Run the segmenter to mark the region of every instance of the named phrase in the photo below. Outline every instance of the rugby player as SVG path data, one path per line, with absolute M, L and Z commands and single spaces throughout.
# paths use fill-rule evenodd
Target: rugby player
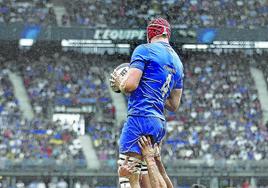
M 166 172 L 163 164 L 162 163 L 160 154 L 161 146 L 162 145 L 155 144 L 153 148 L 150 137 L 148 137 L 142 136 L 139 140 L 139 142 L 138 142 L 142 152 L 143 159 L 146 161 L 149 175 L 150 185 L 151 187 L 158 188 L 173 188 L 173 185 L 169 177 Z M 128 161 L 128 157 L 127 157 L 124 162 L 119 168 L 118 173 L 121 177 L 129 177 L 137 170 L 136 167 L 137 163 L 127 163 Z M 133 184 L 132 182 L 129 183 Z M 131 178 L 130 181 L 132 181 Z
M 112 73 L 111 83 L 120 89 L 121 93 L 129 93 L 127 120 L 123 127 L 120 138 L 119 149 L 119 165 L 122 165 L 127 156 L 129 161 L 136 161 L 140 170 L 127 178 L 123 177 L 119 177 L 119 180 L 121 187 L 129 187 L 129 179 L 134 180 L 130 182 L 132 188 L 140 187 L 139 180 L 140 172 L 144 173 L 143 179 L 142 187 L 150 187 L 148 173 L 146 169 L 146 164 L 142 163 L 142 154 L 138 142 L 141 136 L 151 136 L 153 144 L 160 143 L 165 134 L 165 122 L 164 109 L 175 111 L 179 108 L 183 85 L 183 66 L 179 57 L 170 45 L 169 41 L 171 34 L 171 27 L 167 20 L 160 18 L 156 18 L 149 22 L 147 29 L 147 39 L 148 43 L 137 46 L 132 55 L 129 70 L 123 80 L 120 80 L 121 77 L 116 74 L 116 72 Z

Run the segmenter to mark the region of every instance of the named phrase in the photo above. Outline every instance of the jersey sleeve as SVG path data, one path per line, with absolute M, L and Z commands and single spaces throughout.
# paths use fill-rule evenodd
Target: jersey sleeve
M 130 68 L 137 68 L 141 70 L 142 72 L 144 69 L 146 61 L 148 61 L 149 57 L 149 52 L 148 48 L 143 45 L 139 45 L 134 51 L 132 55 L 130 64 Z
M 182 89 L 183 87 L 183 82 L 184 74 L 182 70 L 178 78 L 175 83 L 174 89 Z

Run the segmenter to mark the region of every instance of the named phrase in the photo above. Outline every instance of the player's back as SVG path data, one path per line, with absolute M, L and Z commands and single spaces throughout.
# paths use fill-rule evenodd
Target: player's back
M 156 43 L 145 44 L 138 46 L 134 51 L 131 60 L 131 67 L 140 68 L 143 72 L 143 74 L 138 87 L 135 91 L 131 93 L 128 103 L 128 115 L 145 116 L 160 117 L 158 118 L 164 119 L 164 107 L 166 99 L 170 95 L 170 91 L 174 88 L 182 88 L 183 71 L 183 67 L 180 59 L 177 54 L 168 43 L 162 42 L 154 42 Z

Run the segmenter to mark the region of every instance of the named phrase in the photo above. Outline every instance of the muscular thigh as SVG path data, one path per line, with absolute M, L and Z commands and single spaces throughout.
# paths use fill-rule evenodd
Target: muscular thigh
M 140 137 L 145 135 L 149 135 L 152 137 L 153 141 L 158 143 L 161 141 L 165 134 L 165 121 L 162 120 L 158 118 L 152 117 L 130 116 L 129 116 L 122 130 L 122 132 L 120 138 L 119 148 L 119 152 L 124 154 L 129 153 L 135 153 L 139 155 L 141 155 L 141 151 L 138 144 L 138 141 Z

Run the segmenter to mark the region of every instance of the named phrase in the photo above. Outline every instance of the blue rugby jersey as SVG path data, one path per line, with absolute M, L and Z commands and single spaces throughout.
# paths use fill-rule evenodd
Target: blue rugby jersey
M 157 117 L 165 120 L 164 113 L 164 107 L 166 99 L 169 97 L 171 90 L 176 88 L 180 90 L 183 86 L 183 66 L 179 57 L 169 44 L 164 42 L 154 42 L 156 43 L 143 44 L 138 46 L 134 51 L 131 58 L 130 67 L 140 69 L 143 73 L 138 88 L 130 94 L 128 102 L 128 115 L 137 116 L 153 117 Z

